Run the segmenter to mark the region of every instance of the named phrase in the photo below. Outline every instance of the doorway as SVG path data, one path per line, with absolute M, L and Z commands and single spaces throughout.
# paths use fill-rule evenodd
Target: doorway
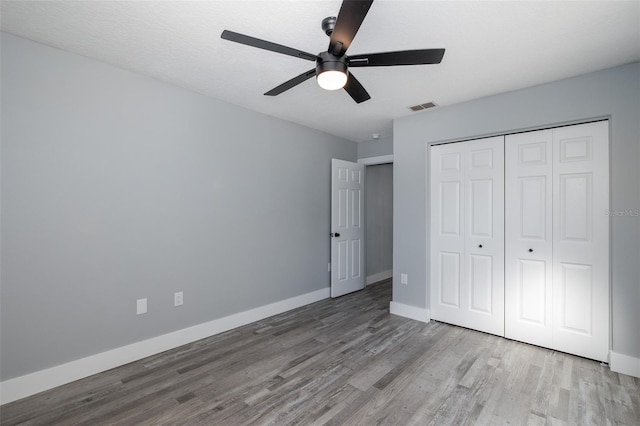
M 393 162 L 378 164 L 367 164 L 365 170 L 366 177 L 365 194 L 365 259 L 366 285 L 368 285 L 392 278 L 393 262 Z

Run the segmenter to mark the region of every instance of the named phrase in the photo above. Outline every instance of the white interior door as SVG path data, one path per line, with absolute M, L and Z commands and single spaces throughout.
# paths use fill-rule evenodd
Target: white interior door
M 434 319 L 503 336 L 504 334 L 504 138 L 501 136 L 465 142 L 435 146 L 431 148 L 431 240 L 431 266 L 430 270 L 432 315 Z
M 589 358 L 606 361 L 608 357 L 609 338 L 609 221 L 606 212 L 609 208 L 608 135 L 608 122 L 603 121 L 553 129 L 553 280 L 554 284 L 553 305 L 553 348 Z
M 336 159 L 332 159 L 331 248 L 331 297 L 337 297 L 355 291 L 365 288 L 364 264 L 364 228 L 363 213 L 364 179 L 364 165 Z
M 505 278 L 505 337 L 545 347 L 552 347 L 552 296 L 553 292 L 552 253 L 552 129 L 505 136 L 505 213 Z

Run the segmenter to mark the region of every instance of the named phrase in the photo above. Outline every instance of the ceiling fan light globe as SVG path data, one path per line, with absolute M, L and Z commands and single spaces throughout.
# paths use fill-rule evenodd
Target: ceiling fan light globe
M 341 71 L 333 70 L 327 70 L 317 75 L 317 79 L 318 85 L 322 88 L 326 90 L 336 90 L 340 89 L 344 87 L 347 81 L 347 74 Z

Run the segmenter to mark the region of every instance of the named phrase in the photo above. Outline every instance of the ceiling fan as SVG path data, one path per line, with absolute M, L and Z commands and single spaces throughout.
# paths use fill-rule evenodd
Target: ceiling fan
M 343 87 L 356 103 L 361 103 L 371 98 L 362 85 L 348 69 L 352 67 L 364 67 L 410 65 L 437 64 L 442 61 L 445 49 L 431 49 L 411 50 L 365 54 L 347 56 L 346 52 L 360 27 L 374 0 L 344 0 L 337 17 L 328 17 L 322 20 L 322 28 L 330 38 L 329 49 L 316 55 L 278 44 L 226 30 L 222 31 L 221 38 L 243 44 L 316 62 L 316 67 L 287 81 L 263 94 L 269 96 L 276 96 L 315 76 L 319 85 L 326 90 L 337 90 Z

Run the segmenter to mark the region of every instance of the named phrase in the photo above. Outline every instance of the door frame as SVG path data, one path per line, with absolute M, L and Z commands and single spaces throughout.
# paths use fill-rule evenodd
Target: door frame
M 393 153 L 388 155 L 361 158 L 357 160 L 357 164 L 363 164 L 365 167 L 365 182 L 366 180 L 367 166 L 376 165 L 389 164 L 393 164 L 394 159 Z M 366 274 L 367 266 L 367 260 L 366 243 L 365 245 L 364 259 L 365 281 L 365 287 L 371 284 L 366 283 L 367 276 Z M 366 192 L 365 190 L 364 209 L 364 220 L 366 225 L 367 215 L 367 211 L 366 207 L 367 203 L 366 196 Z M 367 237 L 366 226 L 365 229 L 365 233 L 364 237 L 367 242 Z M 393 275 L 393 261 L 392 263 L 392 277 Z M 393 212 L 393 203 L 392 205 L 392 214 Z M 392 180 L 396 181 L 395 180 L 392 176 Z M 394 171 L 395 174 L 395 168 Z M 392 225 L 393 228 L 393 222 Z
M 373 157 L 369 157 L 358 159 L 357 162 L 359 164 L 364 164 L 365 166 L 370 165 L 375 165 L 393 163 L 394 161 L 394 157 L 391 153 L 391 155 L 386 155 Z

